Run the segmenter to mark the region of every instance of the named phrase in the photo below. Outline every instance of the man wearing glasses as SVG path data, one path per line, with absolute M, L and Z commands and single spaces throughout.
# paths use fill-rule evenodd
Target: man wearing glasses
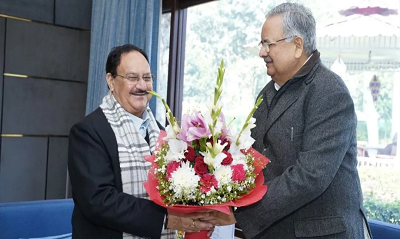
M 99 108 L 72 127 L 69 137 L 69 144 L 68 167 L 72 188 L 72 192 L 75 205 L 72 217 L 73 239 L 161 238 L 176 238 L 175 231 L 169 229 L 179 230 L 191 232 L 203 230 L 209 230 L 211 235 L 214 225 L 198 220 L 202 217 L 200 213 L 195 214 L 179 215 L 163 208 L 150 201 L 142 184 L 148 180 L 149 163 L 145 161 L 144 156 L 152 154 L 155 149 L 160 130 L 164 128 L 156 121 L 148 105 L 151 95 L 146 92 L 152 89 L 152 84 L 155 76 L 151 74 L 147 55 L 140 49 L 135 46 L 128 44 L 111 49 L 106 64 L 106 78 L 109 89 L 109 93 L 105 96 Z
M 296 3 L 284 3 L 271 10 L 267 15 L 261 31 L 260 56 L 266 64 L 268 74 L 272 79 L 260 93 L 264 100 L 255 113 L 256 126 L 252 131 L 252 137 L 256 140 L 253 147 L 271 160 L 264 170 L 265 184 L 269 187 L 261 202 L 237 210 L 234 214 L 238 224 L 247 238 L 269 238 L 273 239 L 308 238 L 352 239 L 369 238 L 369 233 L 363 208 L 362 193 L 357 168 L 356 116 L 352 99 L 342 79 L 321 63 L 320 54 L 316 49 L 316 23 L 310 10 Z

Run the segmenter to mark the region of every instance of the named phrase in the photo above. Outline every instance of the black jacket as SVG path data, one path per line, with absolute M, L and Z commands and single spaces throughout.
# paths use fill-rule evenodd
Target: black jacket
M 71 128 L 69 138 L 68 167 L 72 188 L 73 198 L 75 205 L 72 217 L 73 239 L 117 239 L 122 238 L 122 232 L 125 232 L 142 237 L 151 238 L 160 238 L 164 218 L 166 213 L 166 209 L 146 199 L 139 198 L 123 193 L 122 187 L 121 172 L 116 139 L 113 131 L 101 109 L 97 109 Z M 157 122 L 160 128 L 163 129 L 161 125 Z

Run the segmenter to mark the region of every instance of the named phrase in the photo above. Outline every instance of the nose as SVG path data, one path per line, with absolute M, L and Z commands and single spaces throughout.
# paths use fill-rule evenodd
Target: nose
M 263 58 L 269 55 L 268 54 L 268 53 L 265 47 L 263 46 L 260 48 L 259 55 L 262 59 Z
M 136 88 L 140 90 L 147 90 L 147 83 L 143 80 L 144 79 L 140 77 L 136 84 Z

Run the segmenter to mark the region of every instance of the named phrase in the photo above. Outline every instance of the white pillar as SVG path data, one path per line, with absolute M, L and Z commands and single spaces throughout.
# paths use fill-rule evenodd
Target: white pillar
M 400 122 L 400 72 L 395 72 L 393 80 L 393 84 L 392 101 L 392 138 L 396 132 L 397 133 L 399 138 Z
M 373 76 L 373 74 L 364 74 L 368 76 L 366 77 L 365 78 L 364 85 L 364 89 L 363 93 L 364 93 L 363 101 L 364 107 L 364 111 L 366 118 L 367 129 L 368 137 L 368 146 L 374 148 L 378 146 L 379 142 L 378 116 L 373 100 L 373 99 L 370 88 L 369 89 L 369 84 Z M 370 154 L 376 154 L 376 149 L 374 152 L 374 149 L 369 149 L 371 150 L 368 150 Z
M 400 129 L 400 72 L 395 72 L 393 79 L 393 83 L 392 102 L 392 138 L 397 132 L 397 139 L 399 139 Z M 399 150 L 399 144 L 397 147 L 396 157 L 400 155 Z

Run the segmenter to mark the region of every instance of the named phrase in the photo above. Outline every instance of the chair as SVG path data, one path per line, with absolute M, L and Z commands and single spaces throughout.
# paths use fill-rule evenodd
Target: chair
M 400 226 L 398 225 L 393 224 L 385 222 L 369 219 L 368 218 L 368 223 L 370 228 L 373 239 L 399 239 L 400 237 Z
M 55 200 L 44 200 L 20 202 L 0 203 L 0 238 L 3 239 L 32 238 L 47 237 L 52 236 L 52 237 L 64 235 L 72 233 L 71 218 L 74 205 L 72 199 L 57 199 Z M 61 239 L 66 237 L 57 237 Z

